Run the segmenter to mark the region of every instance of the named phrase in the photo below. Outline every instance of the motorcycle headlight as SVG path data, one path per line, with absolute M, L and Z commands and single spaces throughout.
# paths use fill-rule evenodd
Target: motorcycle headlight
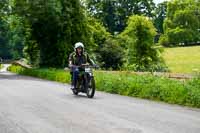
M 90 73 L 91 72 L 91 68 L 85 68 L 85 72 Z

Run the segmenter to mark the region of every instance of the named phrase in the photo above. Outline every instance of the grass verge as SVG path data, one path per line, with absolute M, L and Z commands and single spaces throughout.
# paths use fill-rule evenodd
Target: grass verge
M 3 67 L 2 63 L 1 65 L 0 63 L 0 69 L 4 68 Z
M 137 75 L 126 72 L 121 73 L 119 72 L 105 72 L 95 71 L 96 86 L 97 90 L 115 94 L 118 94 L 128 96 L 154 100 L 158 101 L 162 101 L 168 103 L 194 107 L 200 108 L 200 78 L 195 79 L 184 82 L 177 81 L 162 77 L 157 77 L 149 75 Z M 8 69 L 12 72 L 24 75 L 26 75 L 59 82 L 66 83 L 70 83 L 70 76 L 69 72 L 66 72 L 62 70 L 52 69 L 26 69 L 19 66 L 12 66 Z

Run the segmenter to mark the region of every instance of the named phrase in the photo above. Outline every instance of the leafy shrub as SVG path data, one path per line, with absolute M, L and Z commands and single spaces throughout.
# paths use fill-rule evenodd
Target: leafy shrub
M 17 73 L 22 75 L 26 75 L 40 78 L 49 80 L 54 81 L 56 81 L 64 83 L 70 83 L 70 76 L 69 72 L 64 72 L 63 70 L 55 69 L 28 69 L 18 66 L 12 66 L 8 68 L 9 71 Z
M 101 61 L 101 67 L 105 68 L 106 69 L 110 69 L 110 68 L 114 70 L 116 70 L 120 68 L 123 64 L 124 52 L 122 48 L 121 48 L 117 42 L 112 39 L 107 39 L 109 40 L 106 40 L 102 47 L 98 51 L 98 59 L 100 63 Z

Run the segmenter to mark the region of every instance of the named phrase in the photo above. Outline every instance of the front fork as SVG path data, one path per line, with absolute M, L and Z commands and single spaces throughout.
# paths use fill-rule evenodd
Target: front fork
M 93 75 L 92 77 L 89 73 L 85 73 L 85 74 L 82 75 L 82 74 L 78 76 L 78 78 L 76 82 L 76 85 L 78 89 L 82 91 L 87 92 L 89 86 L 90 88 L 91 84 L 90 83 L 92 82 L 90 82 L 93 77 Z
M 90 87 L 91 86 L 90 82 L 91 84 L 91 79 L 94 77 L 92 76 L 88 73 L 85 73 L 84 76 L 84 81 L 83 82 L 84 86 L 84 90 L 88 91 L 87 90 L 89 86 Z

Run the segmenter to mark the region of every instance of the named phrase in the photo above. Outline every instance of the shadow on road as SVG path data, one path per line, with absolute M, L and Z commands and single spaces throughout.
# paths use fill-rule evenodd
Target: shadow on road
M 79 93 L 78 95 L 74 95 L 71 91 L 71 89 L 69 94 L 67 94 L 68 99 L 69 97 L 72 98 L 79 100 L 82 99 L 92 100 L 90 101 L 94 100 L 97 101 L 95 100 L 103 99 L 103 98 L 97 95 L 97 91 L 96 94 L 93 98 L 88 98 L 86 94 L 84 93 Z M 61 97 L 66 98 L 66 94 L 65 94 Z

